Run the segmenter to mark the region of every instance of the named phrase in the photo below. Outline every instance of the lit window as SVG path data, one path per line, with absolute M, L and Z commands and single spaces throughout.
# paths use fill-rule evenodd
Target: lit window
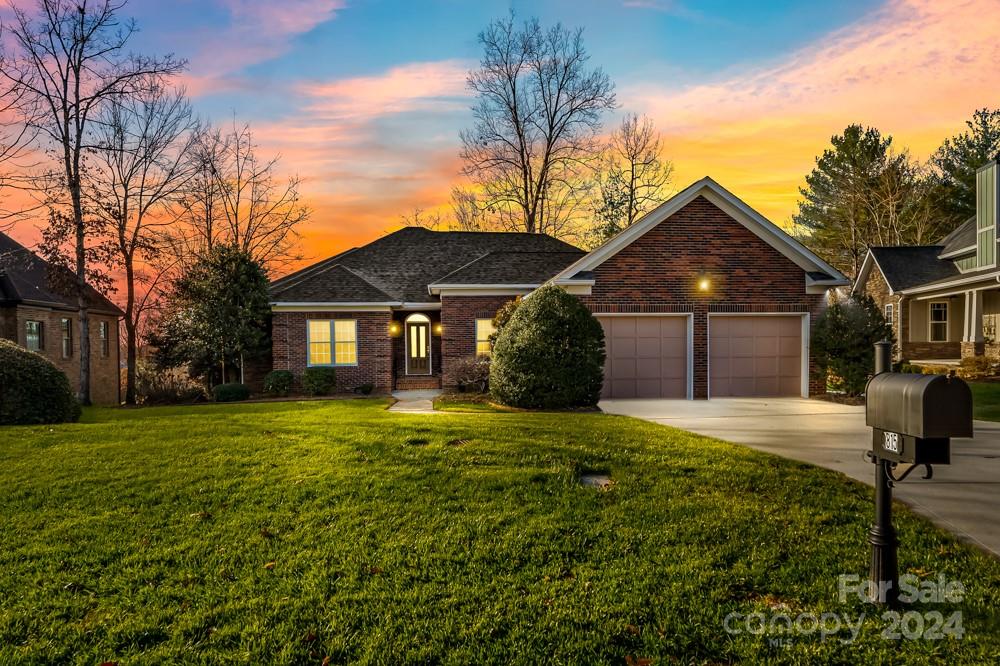
M 492 346 L 490 338 L 495 332 L 492 319 L 476 319 L 475 323 L 476 339 L 476 356 L 490 356 L 492 352 Z
M 948 303 L 943 301 L 930 303 L 930 342 L 946 342 L 948 339 Z
M 43 327 L 42 322 L 36 321 L 25 321 L 26 333 L 26 348 L 32 351 L 40 351 L 44 348 Z
M 887 303 L 884 307 L 884 317 L 887 324 L 892 325 L 894 321 L 893 317 L 894 315 L 894 305 L 891 303 Z
M 101 321 L 99 324 L 99 333 L 101 356 L 105 358 L 109 357 L 110 353 L 109 323 L 105 321 Z
M 356 320 L 338 319 L 340 320 L 308 320 L 308 365 L 312 366 L 333 365 L 357 365 L 357 325 Z
M 68 318 L 61 318 L 61 331 L 62 335 L 61 348 L 63 358 L 71 358 L 73 353 L 72 326 L 72 320 Z
M 336 353 L 336 364 L 341 365 L 352 365 L 357 363 L 357 357 L 356 320 L 334 320 L 334 334 Z

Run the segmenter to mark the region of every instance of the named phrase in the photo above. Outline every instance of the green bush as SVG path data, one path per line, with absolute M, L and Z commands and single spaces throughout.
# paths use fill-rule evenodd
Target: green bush
M 305 370 L 302 377 L 302 384 L 304 392 L 311 396 L 323 396 L 327 395 L 333 391 L 336 385 L 336 376 L 335 369 L 330 367 L 310 367 Z
M 274 370 L 265 375 L 263 386 L 264 392 L 269 395 L 283 397 L 289 395 L 293 384 L 293 374 L 287 370 Z
M 554 286 L 546 286 L 539 289 L 521 302 L 495 341 L 489 381 L 491 396 L 498 402 L 516 407 L 553 409 L 594 406 L 598 401 L 603 381 L 603 367 L 605 355 L 603 329 L 586 307 L 577 298 Z
M 870 297 L 862 295 L 843 302 L 838 301 L 830 305 L 816 322 L 812 337 L 812 348 L 819 375 L 824 379 L 829 378 L 834 386 L 852 397 L 863 393 L 868 380 L 874 371 L 874 344 L 884 339 L 893 341 L 892 327 L 887 324 L 880 309 Z
M 229 402 L 240 401 L 248 399 L 251 393 L 249 387 L 244 384 L 238 383 L 226 383 L 217 385 L 213 389 L 213 395 L 216 402 Z
M 371 383 L 367 383 L 357 386 L 354 390 L 359 394 L 367 396 L 371 394 L 374 390 L 375 386 Z
M 17 424 L 46 424 L 78 421 L 81 410 L 65 374 L 42 356 L 7 340 L 0 339 L 0 425 Z

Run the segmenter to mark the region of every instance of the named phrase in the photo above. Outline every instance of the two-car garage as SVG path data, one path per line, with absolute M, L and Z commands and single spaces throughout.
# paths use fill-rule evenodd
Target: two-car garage
M 701 360 L 708 363 L 708 397 L 751 397 L 798 396 L 808 393 L 807 367 L 804 363 L 803 331 L 807 326 L 807 316 L 802 314 L 707 314 L 707 352 Z M 694 395 L 693 370 L 695 351 L 694 318 L 692 314 L 656 314 L 624 315 L 598 314 L 604 331 L 606 348 L 605 379 L 602 395 L 604 399 L 665 398 L 690 398 Z

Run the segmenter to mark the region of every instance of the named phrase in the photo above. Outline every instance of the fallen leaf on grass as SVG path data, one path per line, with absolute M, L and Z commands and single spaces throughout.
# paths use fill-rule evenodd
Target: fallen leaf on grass
M 625 628 L 626 632 L 632 635 L 637 636 L 641 634 L 641 630 L 638 626 L 631 624 L 627 624 Z
M 631 655 L 626 655 L 626 664 L 629 666 L 650 666 L 653 664 L 653 660 L 650 658 L 639 657 L 635 657 Z
M 193 513 L 188 516 L 191 518 L 195 518 L 201 520 L 206 520 L 212 518 L 212 513 L 205 511 L 201 511 L 199 512 Z
M 265 564 L 264 567 L 267 570 L 273 570 L 276 565 L 276 561 L 272 561 Z

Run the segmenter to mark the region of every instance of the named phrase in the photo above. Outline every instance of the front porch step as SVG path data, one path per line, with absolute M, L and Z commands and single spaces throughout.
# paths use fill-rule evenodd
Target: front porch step
M 395 390 L 401 390 L 434 389 L 440 389 L 442 385 L 440 376 L 401 375 L 396 377 L 395 382 Z

